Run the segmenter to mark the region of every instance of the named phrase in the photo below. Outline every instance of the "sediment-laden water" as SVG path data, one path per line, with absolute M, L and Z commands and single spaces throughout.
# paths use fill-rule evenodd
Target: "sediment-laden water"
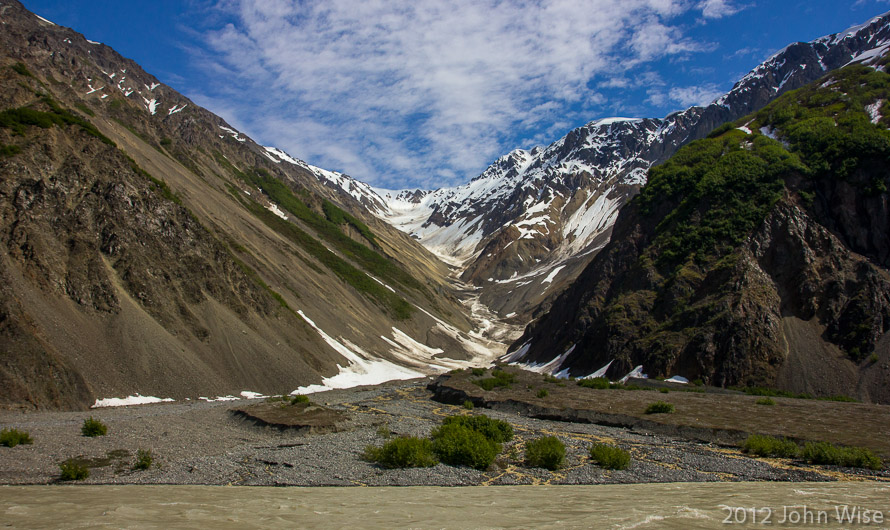
M 581 486 L 518 486 L 453 488 L 433 487 L 331 488 L 295 488 L 194 486 L 0 486 L 0 524 L 17 528 L 452 528 L 557 528 L 668 529 L 785 527 L 790 528 L 890 528 L 890 482 L 788 483 L 745 483 L 688 483 Z

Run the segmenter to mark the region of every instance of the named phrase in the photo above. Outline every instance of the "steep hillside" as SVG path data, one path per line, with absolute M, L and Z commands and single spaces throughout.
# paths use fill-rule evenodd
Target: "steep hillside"
M 650 170 L 647 185 L 619 214 L 611 241 L 542 318 L 528 327 L 507 360 L 549 366 L 549 370 L 583 377 L 610 363 L 607 375 L 617 378 L 640 364 L 650 376 L 678 375 L 720 386 L 743 385 L 767 386 L 819 395 L 844 394 L 881 403 L 890 403 L 890 343 L 886 334 L 890 326 L 890 172 L 890 103 L 890 75 L 882 71 L 888 60 L 879 58 L 876 69 L 857 64 L 828 75 L 806 87 L 784 95 L 760 111 L 718 129 L 678 151 L 669 161 Z M 882 50 L 862 59 L 877 60 Z
M 679 147 L 704 136 L 715 127 L 759 109 L 779 95 L 802 86 L 890 42 L 890 17 L 884 14 L 863 25 L 807 43 L 792 44 L 764 62 L 735 84 L 731 91 L 706 107 L 693 107 L 660 119 L 603 118 L 574 130 L 548 147 L 513 151 L 499 159 L 482 174 L 467 185 L 424 193 L 401 194 L 379 190 L 389 209 L 382 209 L 375 198 L 366 200 L 379 215 L 408 232 L 443 259 L 461 268 L 461 279 L 482 288 L 481 300 L 502 316 L 518 314 L 523 319 L 568 284 L 607 242 L 618 211 L 646 180 L 647 169 L 668 159 Z
M 0 175 L 0 346 L 0 406 L 84 408 L 100 398 L 141 394 L 180 399 L 233 394 L 243 391 L 288 392 L 302 385 L 342 386 L 435 372 L 504 351 L 499 343 L 472 332 L 471 311 L 447 278 L 448 268 L 408 236 L 370 215 L 353 196 L 328 181 L 346 177 L 314 168 L 278 150 L 259 145 L 102 44 L 35 16 L 12 0 L 0 6 Z

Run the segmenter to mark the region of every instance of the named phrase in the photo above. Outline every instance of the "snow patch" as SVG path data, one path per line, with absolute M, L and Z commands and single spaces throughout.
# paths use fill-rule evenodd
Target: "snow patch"
M 155 115 L 156 114 L 157 106 L 157 100 L 155 99 L 151 99 L 143 98 L 144 102 L 145 102 L 146 108 L 150 113 L 151 115 Z
M 543 279 L 541 283 L 543 284 L 546 283 L 550 283 L 554 280 L 556 276 L 565 266 L 564 264 L 553 269 L 548 276 Z
M 302 310 L 296 311 L 312 328 L 316 330 L 326 343 L 346 359 L 346 366 L 342 366 L 338 363 L 339 373 L 331 377 L 322 379 L 322 383 L 297 388 L 290 394 L 304 394 L 364 385 L 372 385 L 394 380 L 402 380 L 423 377 L 422 373 L 403 367 L 382 359 L 372 359 L 370 355 L 354 344 L 348 343 L 349 347 L 328 335 L 304 314 Z
M 188 106 L 188 104 L 184 104 L 180 108 L 178 104 L 168 109 L 168 116 L 170 116 L 181 111 Z
M 52 25 L 55 26 L 56 24 L 52 22 L 45 18 L 35 14 L 36 17 L 42 21 Z
M 284 220 L 288 220 L 287 214 L 283 211 L 274 203 L 270 203 L 269 205 L 265 206 L 265 208 Z
M 152 396 L 143 396 L 137 393 L 137 394 L 122 398 L 110 398 L 98 399 L 90 408 L 117 407 L 122 406 L 137 405 L 176 401 L 172 398 L 160 398 Z
M 682 384 L 688 384 L 689 380 L 688 379 L 681 376 L 676 375 L 664 380 L 666 381 L 665 382 L 677 383 Z
M 882 117 L 880 110 L 884 102 L 884 99 L 880 99 L 875 102 L 865 107 L 865 109 L 868 114 L 870 118 L 871 123 L 878 124 Z

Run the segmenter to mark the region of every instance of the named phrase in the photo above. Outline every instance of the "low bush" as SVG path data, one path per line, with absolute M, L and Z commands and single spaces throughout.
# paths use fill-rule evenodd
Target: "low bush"
M 610 388 L 610 383 L 608 379 L 601 377 L 596 378 L 588 379 L 582 379 L 577 382 L 578 386 L 587 388 L 602 389 L 606 389 Z
M 669 389 L 667 388 L 660 388 L 659 391 L 660 393 L 664 393 L 665 394 L 669 393 Z
M 11 447 L 21 444 L 32 444 L 33 440 L 30 436 L 28 432 L 22 431 L 14 428 L 12 429 L 3 429 L 0 433 L 0 445 Z
M 630 453 L 618 447 L 606 444 L 595 444 L 590 447 L 589 452 L 591 459 L 598 463 L 602 468 L 609 469 L 622 470 L 628 468 L 630 461 Z
M 478 432 L 490 440 L 497 443 L 504 443 L 511 440 L 514 434 L 511 425 L 505 421 L 493 419 L 483 415 L 464 416 L 456 415 L 444 419 L 442 425 L 459 425 Z
M 388 439 L 392 437 L 392 431 L 388 425 L 382 425 L 377 428 L 376 435 L 385 439 Z
M 536 394 L 538 398 L 544 398 L 548 396 L 549 394 L 548 390 L 544 389 L 540 389 Z
M 668 403 L 661 401 L 660 401 L 649 404 L 645 411 L 646 414 L 667 413 L 673 413 L 675 409 L 673 404 Z
M 800 451 L 798 445 L 793 441 L 786 438 L 781 439 L 771 436 L 752 434 L 743 442 L 742 447 L 743 452 L 752 454 L 756 456 L 767 457 L 796 458 Z
M 500 444 L 489 439 L 481 433 L 463 425 L 454 422 L 449 424 L 444 424 L 433 431 L 432 436 L 432 450 L 442 462 L 452 465 L 464 465 L 480 470 L 484 470 L 490 467 L 501 448 Z
M 85 420 L 81 429 L 83 436 L 92 437 L 103 436 L 107 434 L 107 426 L 100 421 L 94 419 L 92 416 Z
M 88 478 L 90 474 L 89 469 L 84 465 L 71 461 L 66 461 L 60 464 L 60 479 L 65 481 L 82 480 Z
M 471 372 L 473 376 L 481 377 L 482 376 L 487 372 L 484 368 L 476 367 L 471 369 Z
M 364 452 L 364 459 L 390 469 L 399 468 L 431 467 L 437 464 L 437 460 L 433 451 L 433 442 L 427 439 L 414 437 L 399 437 L 387 442 L 381 447 L 367 446 Z
M 492 373 L 492 377 L 480 379 L 472 382 L 485 390 L 489 391 L 499 387 L 509 388 L 515 380 L 515 375 L 506 372 L 502 370 L 495 369 Z
M 801 458 L 811 463 L 819 465 L 832 465 L 848 467 L 866 468 L 876 470 L 883 468 L 883 461 L 866 448 L 837 446 L 827 442 L 807 442 L 800 454 Z
M 525 461 L 527 465 L 534 467 L 541 467 L 551 470 L 555 470 L 563 465 L 565 458 L 565 444 L 555 436 L 547 436 L 530 441 L 526 444 L 525 455 Z
M 775 401 L 768 397 L 757 399 L 755 403 L 758 405 L 772 406 L 775 405 Z
M 133 467 L 136 470 L 146 470 L 150 468 L 153 462 L 152 454 L 150 449 L 138 449 L 137 454 L 137 458 L 135 463 Z
M 467 410 L 473 410 L 474 406 L 473 402 L 469 400 L 465 400 L 462 405 L 463 408 Z
M 291 404 L 299 404 L 303 403 L 307 404 L 311 402 L 308 396 L 302 395 L 296 395 L 291 398 Z

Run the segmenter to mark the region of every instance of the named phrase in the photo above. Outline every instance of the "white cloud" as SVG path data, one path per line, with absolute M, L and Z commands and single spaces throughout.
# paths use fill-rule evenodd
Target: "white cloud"
M 456 0 L 446 3 L 424 0 L 407 3 L 383 0 L 219 0 L 215 10 L 230 22 L 204 34 L 207 51 L 197 62 L 226 80 L 203 100 L 225 102 L 226 117 L 262 142 L 272 143 L 316 165 L 345 172 L 378 185 L 400 187 L 406 179 L 433 187 L 469 180 L 495 158 L 517 145 L 503 145 L 507 130 L 531 142 L 544 124 L 577 120 L 571 113 L 588 110 L 603 100 L 588 83 L 601 78 L 618 87 L 630 68 L 658 59 L 700 51 L 700 46 L 686 37 L 675 18 L 694 7 L 688 0 L 594 0 L 581 4 L 574 0 Z M 712 14 L 721 9 L 717 5 L 699 8 Z
M 647 91 L 647 97 L 646 102 L 655 106 L 662 107 L 671 104 L 684 108 L 692 106 L 706 106 L 725 93 L 725 91 L 720 89 L 717 85 L 710 84 L 700 86 L 672 87 L 667 90 L 660 88 L 654 88 Z
M 703 17 L 707 19 L 714 19 L 721 18 L 735 14 L 745 8 L 732 5 L 731 0 L 702 0 L 699 5 L 699 9 L 701 9 Z

